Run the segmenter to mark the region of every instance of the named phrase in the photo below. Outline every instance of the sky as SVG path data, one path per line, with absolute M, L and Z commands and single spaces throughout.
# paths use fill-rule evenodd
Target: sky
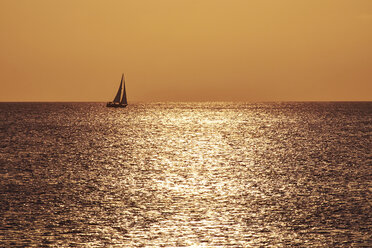
M 150 101 L 372 101 L 372 0 L 140 0 L 0 0 L 0 101 L 84 101 L 101 102 L 113 100 L 120 81 L 121 73 L 125 72 L 128 102 Z

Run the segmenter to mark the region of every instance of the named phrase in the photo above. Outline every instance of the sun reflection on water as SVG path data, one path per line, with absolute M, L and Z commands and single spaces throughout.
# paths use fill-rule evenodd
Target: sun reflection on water
M 372 143 L 369 137 L 372 122 L 369 104 L 352 105 L 341 103 L 326 105 L 319 103 L 274 103 L 260 104 L 222 103 L 164 104 L 133 104 L 123 111 L 109 110 L 98 104 L 25 105 L 11 118 L 0 124 L 1 130 L 6 130 L 6 138 L 0 140 L 0 162 L 4 164 L 0 169 L 0 246 L 9 247 L 33 246 L 78 247 L 312 247 L 329 247 L 368 246 L 371 227 L 369 220 L 371 185 L 369 152 Z

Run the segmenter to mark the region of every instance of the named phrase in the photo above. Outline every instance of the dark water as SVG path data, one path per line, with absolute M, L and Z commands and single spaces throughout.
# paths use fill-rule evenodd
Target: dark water
M 103 103 L 0 103 L 0 247 L 195 247 L 367 247 L 372 245 L 372 102 L 362 103 L 269 103 L 255 104 L 233 103 L 186 103 L 134 104 L 125 109 L 106 109 Z

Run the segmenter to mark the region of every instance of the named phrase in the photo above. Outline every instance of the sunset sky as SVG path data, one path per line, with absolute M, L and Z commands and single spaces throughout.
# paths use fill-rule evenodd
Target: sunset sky
M 0 0 L 0 101 L 112 101 L 123 71 L 126 76 L 128 101 L 338 101 L 372 101 L 372 0 L 147 0 Z

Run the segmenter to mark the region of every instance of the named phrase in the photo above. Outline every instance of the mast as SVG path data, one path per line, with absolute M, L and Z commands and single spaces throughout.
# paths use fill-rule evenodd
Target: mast
M 122 81 L 124 77 L 123 86 L 123 94 L 120 104 L 128 105 L 127 104 L 127 98 L 126 94 L 125 81 L 124 74 L 123 72 Z
M 120 85 L 116 95 L 113 101 L 113 102 L 118 103 L 120 102 L 122 87 L 124 74 L 123 73 Z

